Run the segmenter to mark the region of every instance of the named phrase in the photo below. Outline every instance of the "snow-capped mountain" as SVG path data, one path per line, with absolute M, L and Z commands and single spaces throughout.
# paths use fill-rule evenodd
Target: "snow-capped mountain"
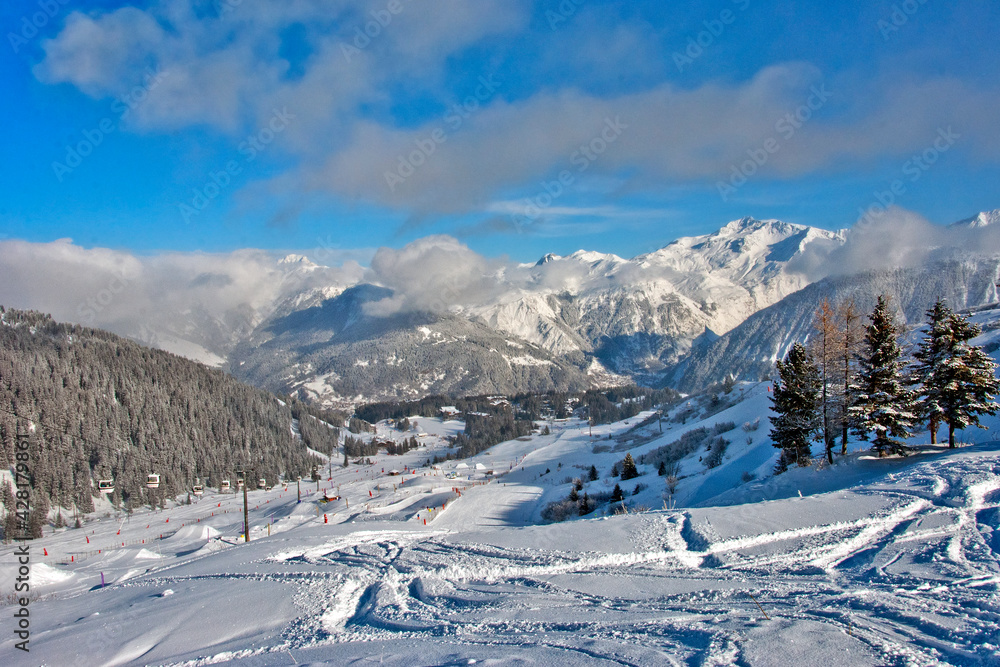
M 235 347 L 248 339 L 259 325 L 277 313 L 286 313 L 314 305 L 320 301 L 337 296 L 347 287 L 332 270 L 314 263 L 302 255 L 290 254 L 267 266 L 261 282 L 266 283 L 266 289 L 250 292 L 245 300 L 221 299 L 217 296 L 228 291 L 239 292 L 230 275 L 202 273 L 195 276 L 185 302 L 164 300 L 159 311 L 136 313 L 142 316 L 106 328 L 144 343 L 213 366 L 223 366 Z
M 472 252 L 451 238 L 411 274 L 418 280 L 428 277 L 431 293 L 442 285 L 453 293 L 435 308 L 406 292 L 407 286 L 382 269 L 360 269 L 347 278 L 296 254 L 274 261 L 272 297 L 220 314 L 193 307 L 153 333 L 152 342 L 185 355 L 185 344 L 204 358 L 206 352 L 238 377 L 274 391 L 293 392 L 325 404 L 354 404 L 378 398 L 410 398 L 434 393 L 459 394 L 573 389 L 632 380 L 694 389 L 732 374 L 749 379 L 763 376 L 792 340 L 807 336 L 816 299 L 885 289 L 897 297 L 908 317 L 918 317 L 936 295 L 949 295 L 956 308 L 977 306 L 995 298 L 1000 244 L 990 244 L 1000 211 L 982 213 L 944 229 L 934 240 L 909 239 L 914 246 L 934 269 L 917 266 L 828 278 L 802 267 L 837 262 L 840 253 L 856 253 L 860 244 L 850 231 L 835 232 L 774 220 L 738 219 L 711 234 L 681 238 L 656 251 L 629 259 L 584 249 L 565 256 L 550 254 L 527 264 L 477 263 L 474 273 L 449 275 L 451 252 Z M 979 254 L 973 259 L 966 248 L 972 243 Z M 463 280 L 476 281 L 466 292 Z
M 787 271 L 787 264 L 815 241 L 842 242 L 845 234 L 776 221 L 747 218 L 731 222 L 714 234 L 682 238 L 657 251 L 628 260 L 612 255 L 581 251 L 565 257 L 548 254 L 528 270 L 530 277 L 525 286 L 507 293 L 498 301 L 472 310 L 491 327 L 530 341 L 556 354 L 575 352 L 593 353 L 615 371 L 642 375 L 657 371 L 686 354 L 695 340 L 703 336 L 711 338 L 729 331 L 752 314 L 809 284 L 804 275 Z
M 976 216 L 954 223 L 954 227 L 983 228 L 1000 223 L 1000 209 L 987 212 L 981 212 Z
M 393 290 L 369 283 L 348 288 L 315 286 L 289 294 L 229 356 L 229 370 L 239 377 L 274 391 L 291 392 L 329 404 L 349 404 L 377 398 L 414 397 L 435 393 L 479 393 L 578 388 L 638 378 L 648 380 L 679 361 L 698 340 L 706 345 L 759 310 L 806 286 L 806 277 L 788 270 L 788 264 L 814 242 L 841 243 L 845 235 L 773 220 L 746 218 L 729 223 L 716 233 L 680 239 L 662 249 L 630 259 L 582 249 L 567 256 L 547 254 L 536 263 L 504 267 L 494 273 L 486 301 L 457 305 L 437 314 L 418 308 L 374 316 L 375 305 L 393 300 Z M 315 270 L 304 258 L 292 257 L 283 261 L 300 272 Z
M 338 295 L 286 313 L 283 308 L 257 328 L 250 337 L 230 354 L 229 369 L 238 378 L 279 393 L 288 393 L 326 405 L 343 407 L 374 400 L 413 399 L 433 394 L 466 395 L 576 389 L 628 382 L 628 378 L 611 375 L 600 363 L 579 353 L 557 356 L 537 346 L 489 328 L 477 319 L 421 312 L 403 312 L 389 316 L 372 316 L 367 308 L 392 294 L 386 288 L 364 284 L 346 289 Z

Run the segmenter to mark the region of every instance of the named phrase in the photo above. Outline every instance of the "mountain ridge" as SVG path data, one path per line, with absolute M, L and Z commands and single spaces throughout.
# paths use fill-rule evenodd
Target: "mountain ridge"
M 368 268 L 341 274 L 298 253 L 276 258 L 266 271 L 276 281 L 270 296 L 218 313 L 198 303 L 187 304 L 185 312 L 150 323 L 143 341 L 214 362 L 239 378 L 274 391 L 295 392 L 318 403 L 346 407 L 370 400 L 411 399 L 427 393 L 493 393 L 579 389 L 606 383 L 637 382 L 659 386 L 677 381 L 687 387 L 718 380 L 718 372 L 706 370 L 689 373 L 682 368 L 703 368 L 703 360 L 737 339 L 752 345 L 746 331 L 728 336 L 756 316 L 825 278 L 815 267 L 865 266 L 852 258 L 866 242 L 852 237 L 853 230 L 834 231 L 778 220 L 745 216 L 728 222 L 712 233 L 678 238 L 658 249 L 627 259 L 614 254 L 582 249 L 564 256 L 549 252 L 532 264 L 488 262 L 451 237 L 429 237 L 398 251 L 387 250 Z M 942 229 L 924 253 L 900 253 L 900 257 L 959 260 L 969 253 L 963 247 L 999 228 L 1000 211 L 986 211 Z M 792 317 L 802 317 L 802 306 L 790 301 Z M 976 244 L 987 256 L 999 244 Z M 214 285 L 214 276 L 198 276 L 198 284 Z M 899 237 L 919 250 L 921 239 Z M 946 233 L 960 239 L 948 247 Z M 731 346 L 726 354 L 741 355 L 743 351 Z M 802 331 L 783 316 L 775 319 Z

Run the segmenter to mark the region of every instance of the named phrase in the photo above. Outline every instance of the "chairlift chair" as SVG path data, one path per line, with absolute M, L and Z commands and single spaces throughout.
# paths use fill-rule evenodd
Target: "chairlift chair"
M 202 485 L 195 485 L 192 487 L 192 491 L 195 496 L 202 496 L 204 492 L 204 489 Z
M 147 480 L 146 484 L 147 488 L 151 489 L 155 489 L 159 487 L 160 483 L 160 474 L 152 473 L 147 476 Z
M 114 492 L 115 488 L 113 479 L 102 479 L 98 481 L 98 488 L 99 492 L 106 494 L 110 494 Z

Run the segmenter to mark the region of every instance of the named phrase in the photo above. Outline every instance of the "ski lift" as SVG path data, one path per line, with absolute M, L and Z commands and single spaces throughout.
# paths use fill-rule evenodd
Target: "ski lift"
M 113 479 L 102 479 L 98 481 L 98 489 L 100 493 L 109 494 L 113 493 L 115 489 Z
M 258 489 L 262 490 L 267 488 L 267 484 L 266 479 L 262 477 L 263 478 L 259 478 L 258 483 Z
M 204 487 L 201 485 L 195 485 L 192 487 L 192 491 L 195 496 L 202 496 L 204 492 Z
M 222 480 L 219 488 L 221 492 L 227 492 L 231 490 L 231 484 L 230 480 L 226 479 L 227 480 Z
M 237 481 L 237 489 L 243 489 L 245 485 L 243 478 L 238 478 Z
M 155 489 L 159 487 L 160 483 L 160 474 L 152 473 L 147 476 L 146 486 L 150 489 Z

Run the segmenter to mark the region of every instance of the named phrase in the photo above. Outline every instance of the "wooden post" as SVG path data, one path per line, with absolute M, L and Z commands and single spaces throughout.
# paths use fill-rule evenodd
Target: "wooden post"
M 244 481 L 243 488 L 244 513 L 245 543 L 249 543 L 249 528 L 248 509 L 247 488 L 248 480 L 245 474 L 243 476 Z

